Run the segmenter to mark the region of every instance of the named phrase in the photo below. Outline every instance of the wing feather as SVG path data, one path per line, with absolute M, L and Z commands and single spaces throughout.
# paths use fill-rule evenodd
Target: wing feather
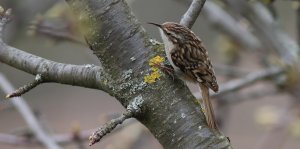
M 201 43 L 195 44 L 196 43 L 192 44 L 180 44 L 183 46 L 174 46 L 174 48 L 181 48 L 179 49 L 175 49 L 171 50 L 171 58 L 174 64 L 175 65 L 180 68 L 180 70 L 190 77 L 192 80 L 196 80 L 196 82 L 202 83 L 216 92 L 217 90 L 218 92 L 218 86 L 214 72 L 206 51 Z

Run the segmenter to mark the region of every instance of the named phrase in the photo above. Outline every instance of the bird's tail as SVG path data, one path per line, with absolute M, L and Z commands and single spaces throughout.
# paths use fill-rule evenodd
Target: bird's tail
M 215 117 L 213 107 L 211 102 L 209 98 L 210 98 L 209 95 L 209 88 L 204 85 L 200 83 L 199 82 L 199 86 L 201 90 L 202 94 L 203 102 L 205 106 L 206 118 L 207 122 L 209 127 L 213 129 L 218 130 L 218 128 Z

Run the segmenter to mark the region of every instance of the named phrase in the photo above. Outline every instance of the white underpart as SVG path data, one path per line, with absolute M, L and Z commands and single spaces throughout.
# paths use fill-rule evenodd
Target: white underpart
M 193 88 L 195 88 L 195 86 L 194 82 L 189 82 L 185 80 L 183 76 L 184 76 L 184 74 L 180 69 L 179 67 L 175 66 L 172 60 L 170 52 L 171 52 L 171 51 L 174 47 L 174 45 L 165 34 L 162 29 L 159 29 L 160 31 L 161 36 L 164 44 L 165 45 L 165 49 L 166 55 L 168 59 L 168 60 L 174 69 L 175 70 L 175 74 L 181 79 L 185 82 L 188 87 L 193 93 L 194 94 Z M 200 86 L 198 85 L 197 85 L 198 87 Z
M 178 67 L 174 64 L 172 59 L 171 56 L 171 52 L 174 47 L 174 45 L 165 34 L 162 29 L 159 29 L 160 31 L 161 36 L 163 40 L 164 46 L 165 44 L 165 49 L 166 55 L 168 59 L 168 60 L 174 69 L 175 71 L 176 76 L 177 76 L 186 82 L 184 78 L 185 74 L 181 71 L 179 67 Z
M 164 44 L 165 45 L 165 49 L 166 55 L 168 59 L 168 60 L 172 66 L 175 70 L 175 71 L 180 69 L 176 66 L 174 64 L 171 57 L 171 53 L 170 53 L 171 51 L 174 47 L 174 45 L 165 34 L 162 29 L 159 29 L 160 31 L 161 36 Z

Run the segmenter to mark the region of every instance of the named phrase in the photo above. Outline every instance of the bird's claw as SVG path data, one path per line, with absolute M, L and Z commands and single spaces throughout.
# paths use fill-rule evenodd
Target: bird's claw
M 171 65 L 168 65 L 160 63 L 160 64 L 155 65 L 163 72 L 172 77 L 173 81 L 175 80 L 175 71 Z

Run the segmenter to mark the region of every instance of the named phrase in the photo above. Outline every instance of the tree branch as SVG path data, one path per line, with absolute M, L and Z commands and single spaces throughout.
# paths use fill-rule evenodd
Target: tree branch
M 23 86 L 11 93 L 7 94 L 6 98 L 18 97 L 24 94 L 34 88 L 38 85 L 42 83 L 43 81 L 42 76 L 39 74 L 37 74 L 33 82 L 30 83 Z
M 256 49 L 261 48 L 261 44 L 260 42 L 248 29 L 229 14 L 213 2 L 209 0 L 203 10 L 203 14 L 204 16 L 215 28 L 220 30 L 230 37 L 239 44 L 243 46 L 244 48 L 249 49 Z
M 219 92 L 215 93 L 212 93 L 211 97 L 217 97 L 225 94 L 228 93 L 236 91 L 253 84 L 254 83 L 260 80 L 262 80 L 278 76 L 284 73 L 285 71 L 285 70 L 281 68 L 274 67 L 266 70 L 255 72 L 249 74 L 242 78 L 233 80 L 221 85 L 220 88 Z M 218 100 L 225 100 L 228 102 L 235 102 L 239 99 L 228 99 L 218 98 Z M 201 94 L 199 93 L 195 93 L 196 98 L 201 98 Z
M 296 17 L 297 21 L 296 19 L 297 22 L 296 27 L 297 27 L 297 31 L 298 45 L 300 45 L 300 7 L 299 5 L 296 11 L 296 15 L 297 19 Z
M 42 58 L 28 53 L 20 50 L 13 47 L 8 46 L 4 43 L 0 41 L 0 61 L 11 66 L 24 71 L 33 75 L 42 74 L 44 82 L 52 82 L 64 84 L 80 86 L 89 88 L 105 90 L 109 88 L 105 83 L 104 73 L 102 68 L 98 66 L 92 65 L 76 65 L 59 63 Z
M 37 75 L 39 74 L 43 76 L 43 82 L 53 82 L 90 88 L 98 89 L 106 91 L 109 87 L 105 82 L 106 78 L 105 73 L 101 67 L 92 65 L 82 65 L 84 66 L 59 63 L 52 61 L 36 56 L 15 48 L 7 45 L 0 38 L 0 62 L 7 64 L 11 66 L 29 73 L 33 75 Z M 10 15 L 10 10 L 0 13 L 0 37 L 2 37 L 4 25 L 9 21 Z
M 92 129 L 86 130 L 73 132 L 60 134 L 53 134 L 52 137 L 55 141 L 56 142 L 61 145 L 68 145 L 77 141 L 88 141 L 89 138 L 91 133 L 95 132 L 98 129 L 94 128 L 96 129 Z M 41 142 L 35 138 L 29 138 L 26 136 L 19 136 L 7 134 L 0 133 L 0 143 L 11 144 L 9 145 L 35 146 L 41 145 Z M 122 130 L 128 126 L 137 123 L 137 122 L 133 120 L 129 120 L 125 122 L 124 127 L 118 127 L 112 132 L 115 133 L 116 133 Z M 114 114 L 110 114 L 109 113 L 108 118 L 113 118 L 117 116 Z
M 4 9 L 0 4 L 0 42 L 2 42 L 3 33 L 4 27 L 10 20 L 11 19 L 10 17 L 11 13 L 11 9 L 5 10 Z
M 284 32 L 280 29 L 271 14 L 268 9 L 265 8 L 262 4 L 258 2 L 248 3 L 246 1 L 226 0 L 226 1 L 228 5 L 231 9 L 230 10 L 235 12 L 235 14 L 240 14 L 246 18 L 253 26 L 256 30 L 256 32 L 261 41 L 265 43 L 264 45 L 268 48 L 277 52 L 285 64 L 291 65 L 299 63 L 298 62 L 299 47 L 296 42 L 292 39 Z
M 236 91 L 242 88 L 250 85 L 257 81 L 274 77 L 284 73 L 285 71 L 284 69 L 276 67 L 275 67 L 264 70 L 252 73 L 248 75 L 243 78 L 231 81 L 220 86 L 220 91 L 217 93 L 212 94 L 212 96 L 218 96 L 223 95 L 230 92 Z
M 62 22 L 62 20 L 67 20 L 62 23 L 65 25 L 57 25 L 56 21 L 53 21 L 53 20 L 41 17 L 42 18 L 37 17 L 35 21 L 29 26 L 29 29 L 30 33 L 34 34 L 38 34 L 43 35 L 55 41 L 67 41 L 79 44 L 85 46 L 86 46 L 86 43 L 78 37 L 80 36 L 76 34 L 75 34 L 73 30 L 75 30 L 72 23 L 75 23 L 70 21 L 69 20 L 64 18 L 60 18 Z
M 36 118 L 23 98 L 16 98 L 18 99 L 11 100 L 11 101 L 15 107 L 19 112 L 22 116 L 37 138 L 39 140 L 49 149 L 60 149 L 60 148 L 55 142 L 52 137 L 51 137 L 44 131 Z M 12 86 L 6 78 L 1 74 L 0 75 L 0 86 L 4 92 L 9 93 L 9 92 L 13 92 L 14 90 Z
M 194 98 L 186 86 L 184 86 L 183 82 L 178 80 L 174 81 L 170 78 L 162 74 L 154 83 L 148 84 L 144 82 L 144 77 L 152 71 L 149 65 L 149 60 L 153 57 L 160 54 L 162 46 L 158 46 L 151 43 L 145 31 L 140 25 L 137 20 L 132 14 L 130 9 L 126 3 L 122 0 L 113 1 L 91 0 L 67 0 L 68 3 L 80 22 L 84 29 L 83 33 L 91 48 L 101 63 L 106 73 L 111 74 L 111 79 L 106 82 L 114 87 L 112 95 L 126 107 L 135 96 L 140 95 L 144 101 L 143 105 L 144 111 L 141 115 L 134 116 L 147 127 L 165 148 L 230 148 L 230 144 L 224 136 L 215 133 L 207 127 L 204 115 L 201 111 L 197 111 L 197 106 L 193 102 Z M 135 61 L 130 60 L 134 57 Z
M 125 107 L 132 102 L 135 97 L 140 96 L 143 101 L 143 110 L 142 114 L 133 116 L 143 123 L 149 129 L 165 148 L 231 148 L 230 144 L 225 136 L 219 134 L 208 128 L 203 111 L 197 111 L 198 106 L 193 103 L 194 98 L 187 87 L 179 80 L 173 80 L 162 74 L 153 84 L 148 84 L 144 82 L 144 77 L 152 71 L 148 61 L 153 57 L 160 54 L 159 51 L 162 47 L 151 43 L 145 31 L 138 22 L 131 12 L 130 9 L 124 0 L 107 1 L 101 0 L 67 0 L 67 2 L 77 17 L 83 28 L 83 32 L 92 50 L 102 64 L 103 68 L 89 65 L 85 66 L 80 66 L 57 63 L 27 53 L 0 42 L 0 61 L 19 69 L 35 75 L 40 73 L 44 77 L 45 81 L 62 83 L 80 86 L 100 89 L 105 91 L 116 98 Z
M 213 2 L 211 1 L 207 1 L 204 8 L 203 7 L 202 13 L 203 15 L 206 19 L 215 29 L 219 30 L 224 33 L 230 37 L 239 44 L 245 48 L 250 49 L 257 49 L 261 47 L 261 44 L 259 40 L 243 25 L 239 22 L 227 12 Z M 186 3 L 191 2 L 191 0 L 175 0 L 181 3 L 188 4 Z
M 181 21 L 180 19 L 180 24 L 185 26 L 189 28 L 193 28 L 192 27 L 199 15 L 203 7 L 206 0 L 193 0 L 190 6 L 184 15 L 183 14 Z
M 134 99 L 133 100 L 128 106 L 126 112 L 121 115 L 120 117 L 113 119 L 107 123 L 102 127 L 96 130 L 89 138 L 90 141 L 89 146 L 90 146 L 100 141 L 100 139 L 110 132 L 115 129 L 117 125 L 121 124 L 127 119 L 131 118 L 136 115 L 138 115 L 142 112 L 142 108 L 143 100 L 141 96 L 139 96 Z

